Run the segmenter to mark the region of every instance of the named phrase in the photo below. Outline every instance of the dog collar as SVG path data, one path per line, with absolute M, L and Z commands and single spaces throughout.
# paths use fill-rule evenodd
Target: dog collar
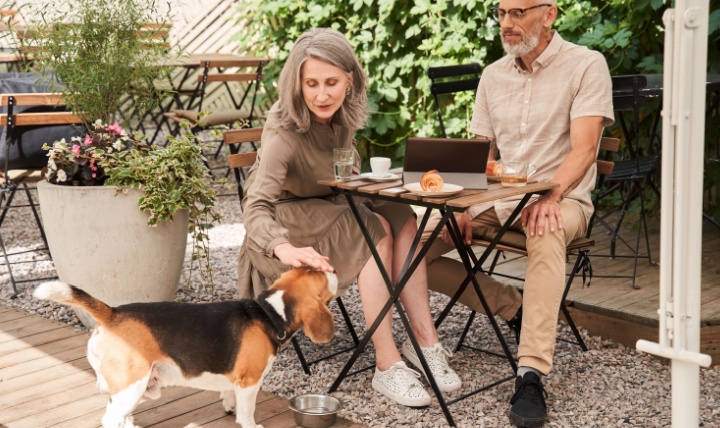
M 268 318 L 275 329 L 277 334 L 276 338 L 280 341 L 281 345 L 290 338 L 285 328 L 285 322 L 276 311 L 274 307 L 273 307 L 264 300 L 259 300 L 258 303 L 260 307 L 264 312 Z

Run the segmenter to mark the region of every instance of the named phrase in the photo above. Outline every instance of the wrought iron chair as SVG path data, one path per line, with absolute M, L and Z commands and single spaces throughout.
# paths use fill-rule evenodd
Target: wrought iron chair
M 577 344 L 583 351 L 587 351 L 587 347 L 580 333 L 575 324 L 565 303 L 568 294 L 574 280 L 579 273 L 583 278 L 583 287 L 587 283 L 589 287 L 592 276 L 592 268 L 589 256 L 595 242 L 591 237 L 593 222 L 591 217 L 585 236 L 573 240 L 566 248 L 566 256 L 569 261 L 571 257 L 576 257 L 567 279 L 564 290 L 560 308 L 575 338 L 574 342 L 561 338 L 557 339 Z M 501 251 L 527 257 L 526 238 L 523 233 L 514 231 L 507 231 L 496 247 L 497 251 L 488 271 L 489 275 L 517 278 L 494 271 Z M 475 318 L 477 312 L 472 310 L 455 349 L 457 352 L 462 346 L 478 351 L 487 353 L 488 351 L 463 344 Z M 619 139 L 603 137 L 600 142 L 599 152 L 612 153 L 617 152 L 620 144 Z M 613 174 L 614 162 L 598 159 L 596 163 L 598 179 Z M 491 243 L 493 237 L 473 237 L 471 245 L 486 247 Z M 453 303 L 466 289 L 464 283 L 442 313 L 446 315 L 449 311 Z
M 657 176 L 660 166 L 660 153 L 655 147 L 658 139 L 657 128 L 659 117 L 655 117 L 650 133 L 648 144 L 644 147 L 641 143 L 640 122 L 647 106 L 647 97 L 641 92 L 647 85 L 647 77 L 640 75 L 630 75 L 626 76 L 613 76 L 613 106 L 622 131 L 625 149 L 619 159 L 614 159 L 615 168 L 612 174 L 602 177 L 597 186 L 600 190 L 596 198 L 600 206 L 612 195 L 620 195 L 620 205 L 597 216 L 595 220 L 605 227 L 611 234 L 610 257 L 633 258 L 633 272 L 631 276 L 613 276 L 631 278 L 633 288 L 639 288 L 636 277 L 638 259 L 646 258 L 650 264 L 654 264 L 651 252 L 647 228 L 647 201 L 646 190 L 651 189 L 659 196 Z M 622 238 L 620 228 L 632 203 L 638 200 L 640 204 L 638 225 L 634 244 Z M 630 251 L 631 255 L 619 255 L 616 250 L 618 240 Z M 641 254 L 640 241 L 644 232 L 646 255 Z M 614 225 L 610 225 L 607 218 L 618 213 Z
M 477 63 L 470 63 L 468 64 L 434 67 L 428 68 L 428 75 L 431 80 L 430 89 L 435 101 L 437 114 L 443 137 L 447 137 L 445 125 L 441 112 L 440 95 L 445 95 L 468 91 L 476 91 L 480 80 L 481 66 Z

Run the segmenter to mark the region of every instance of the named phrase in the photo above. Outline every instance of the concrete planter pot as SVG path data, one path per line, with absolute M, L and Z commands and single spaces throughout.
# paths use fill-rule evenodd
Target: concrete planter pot
M 38 193 L 44 226 L 52 258 L 60 280 L 78 287 L 112 306 L 135 302 L 168 301 L 173 299 L 177 290 L 183 267 L 187 240 L 189 219 L 187 210 L 176 213 L 173 221 L 163 223 L 151 228 L 147 224 L 148 216 L 140 211 L 137 202 L 142 193 L 133 189 L 127 194 L 115 195 L 116 186 L 59 186 L 43 181 L 38 184 Z M 82 323 L 89 328 L 94 325 L 94 320 L 84 311 L 75 309 Z

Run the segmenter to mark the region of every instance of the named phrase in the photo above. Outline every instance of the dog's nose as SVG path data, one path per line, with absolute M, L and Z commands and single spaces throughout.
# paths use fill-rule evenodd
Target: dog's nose
M 338 278 L 336 274 L 332 272 L 325 272 L 328 281 L 328 285 L 329 291 L 334 295 L 338 294 L 337 293 L 338 287 Z

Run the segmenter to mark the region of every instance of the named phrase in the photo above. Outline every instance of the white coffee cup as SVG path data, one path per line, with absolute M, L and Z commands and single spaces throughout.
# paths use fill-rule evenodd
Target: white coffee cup
M 380 177 L 388 175 L 388 171 L 391 166 L 391 159 L 386 157 L 371 157 L 370 160 L 370 164 L 373 175 Z

